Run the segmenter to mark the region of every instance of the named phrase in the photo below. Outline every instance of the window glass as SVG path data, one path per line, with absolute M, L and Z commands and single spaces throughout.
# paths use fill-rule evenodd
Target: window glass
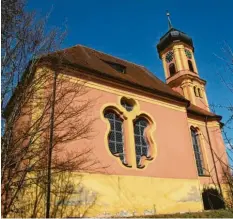
M 200 146 L 199 136 L 196 130 L 192 129 L 191 130 L 192 140 L 194 152 L 195 156 L 196 164 L 198 172 L 198 175 L 204 175 L 203 161 Z
M 123 121 L 115 112 L 109 111 L 104 114 L 105 118 L 107 118 L 110 124 L 110 131 L 108 135 L 108 142 L 109 148 L 112 154 L 119 156 L 122 162 L 122 163 L 126 163 L 125 159 L 124 148 L 123 128 Z
M 128 102 L 127 100 L 123 99 L 121 101 L 121 105 L 129 112 L 133 110 L 133 105 Z
M 136 120 L 134 124 L 134 133 L 135 143 L 136 159 L 137 167 L 143 167 L 141 163 L 141 159 L 143 156 L 148 157 L 149 157 L 149 153 L 148 155 L 149 149 L 148 151 L 149 147 L 146 137 L 145 132 L 146 127 L 148 126 L 148 122 L 144 118 L 140 118 Z

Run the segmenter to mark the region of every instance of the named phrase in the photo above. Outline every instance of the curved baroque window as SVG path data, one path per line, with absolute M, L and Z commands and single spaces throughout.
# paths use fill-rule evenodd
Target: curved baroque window
M 108 135 L 108 145 L 110 150 L 113 155 L 120 157 L 121 161 L 125 164 L 126 163 L 125 159 L 124 148 L 123 127 L 123 122 L 121 118 L 113 111 L 107 111 L 106 113 L 105 111 L 104 117 L 107 118 L 110 124 L 110 131 Z
M 139 168 L 143 168 L 144 166 L 142 163 L 142 159 L 144 155 L 145 158 L 149 158 L 149 148 L 148 141 L 147 141 L 145 129 L 146 129 L 148 125 L 149 125 L 147 120 L 143 118 L 138 118 L 134 123 L 134 135 L 135 141 L 136 159 L 137 167 Z
M 204 175 L 204 167 L 203 158 L 200 145 L 200 141 L 198 133 L 198 131 L 192 127 L 191 129 L 191 133 L 193 146 L 195 156 L 196 164 L 198 172 L 198 174 L 199 176 Z
M 141 169 L 145 167 L 148 163 L 147 161 L 153 160 L 156 154 L 156 145 L 152 134 L 155 130 L 155 126 L 153 120 L 144 112 L 140 114 L 140 109 L 138 105 L 138 102 L 131 98 L 123 97 L 119 100 L 120 107 L 108 105 L 104 110 L 103 113 L 105 119 L 103 120 L 107 123 L 106 144 L 106 148 L 115 156 L 117 160 L 121 162 L 124 166 L 136 169 L 137 168 Z M 123 106 L 126 110 L 122 109 Z

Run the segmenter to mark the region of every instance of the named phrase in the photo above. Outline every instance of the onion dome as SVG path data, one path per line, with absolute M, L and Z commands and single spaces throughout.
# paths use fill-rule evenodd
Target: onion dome
M 191 38 L 185 33 L 179 30 L 172 27 L 171 21 L 169 16 L 171 15 L 168 12 L 167 14 L 168 18 L 168 22 L 169 30 L 165 35 L 161 37 L 159 42 L 157 46 L 158 53 L 160 54 L 160 52 L 169 47 L 172 43 L 177 42 L 182 42 L 186 44 L 192 48 L 194 52 L 193 42 Z

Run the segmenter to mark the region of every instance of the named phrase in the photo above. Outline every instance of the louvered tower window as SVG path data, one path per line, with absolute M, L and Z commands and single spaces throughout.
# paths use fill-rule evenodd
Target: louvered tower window
M 198 97 L 198 93 L 197 88 L 195 85 L 193 88 L 195 96 Z
M 192 72 L 194 72 L 194 70 L 193 66 L 192 61 L 188 60 L 189 71 L 190 70 Z
M 176 71 L 175 65 L 176 64 L 172 63 L 169 65 L 169 69 L 170 75 L 171 76 L 175 75 Z

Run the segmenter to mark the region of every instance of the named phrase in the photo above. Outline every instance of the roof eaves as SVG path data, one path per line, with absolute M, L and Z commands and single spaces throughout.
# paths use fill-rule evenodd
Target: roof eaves
M 208 115 L 201 112 L 199 112 L 195 110 L 189 109 L 188 107 L 187 112 L 193 114 L 191 115 L 195 115 L 203 117 L 203 118 L 212 119 L 212 120 L 215 119 L 219 121 L 221 121 L 222 117 L 223 116 L 212 114 L 214 115 Z

